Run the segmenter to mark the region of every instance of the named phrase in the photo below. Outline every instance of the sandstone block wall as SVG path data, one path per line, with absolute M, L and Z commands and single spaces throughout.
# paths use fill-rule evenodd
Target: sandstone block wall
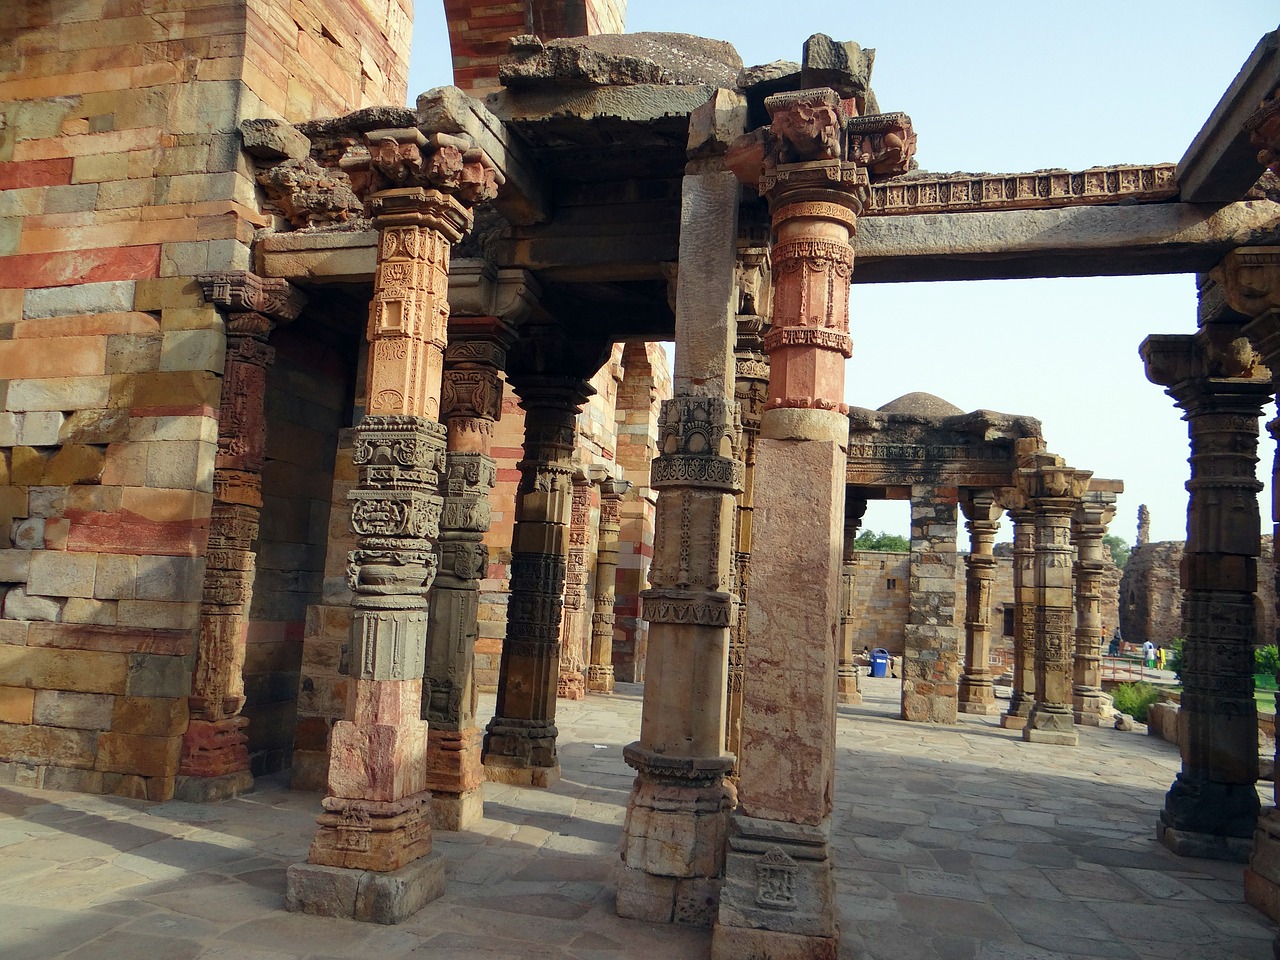
M 509 52 L 509 38 L 531 33 L 545 40 L 568 37 L 623 32 L 627 0 L 478 0 L 443 0 L 449 29 L 455 84 L 462 89 L 480 96 L 500 87 L 497 77 L 499 61 Z
M 340 114 L 371 103 L 403 102 L 409 38 L 410 0 L 88 0 L 28 0 L 6 6 L 0 28 L 0 415 L 0 780 L 163 798 L 171 795 L 190 684 L 210 510 L 225 341 L 222 317 L 202 299 L 195 275 L 250 267 L 249 246 L 256 228 L 267 224 L 237 132 L 242 119 Z M 275 627 L 256 631 L 255 676 L 289 673 L 267 646 L 285 642 Z M 274 693 L 258 693 L 257 703 L 284 702 Z
M 1181 635 L 1181 596 L 1179 570 L 1184 544 L 1178 540 L 1135 545 L 1132 549 L 1119 589 L 1120 602 L 1117 620 L 1106 620 L 1109 625 L 1119 622 L 1124 640 L 1129 643 L 1141 644 L 1149 640 L 1158 645 L 1167 645 L 1169 641 Z M 1276 644 L 1275 562 L 1273 536 L 1264 534 L 1258 566 L 1257 645 Z

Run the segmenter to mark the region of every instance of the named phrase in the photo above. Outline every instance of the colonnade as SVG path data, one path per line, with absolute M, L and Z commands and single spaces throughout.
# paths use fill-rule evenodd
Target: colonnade
M 835 957 L 839 945 L 829 844 L 836 702 L 857 696 L 841 583 L 858 512 L 846 510 L 848 301 L 858 217 L 868 194 L 868 167 L 883 171 L 908 163 L 909 120 L 898 114 L 859 117 L 835 91 L 819 88 L 767 97 L 771 128 L 740 136 L 745 115 L 713 100 L 697 130 L 728 149 L 692 154 L 682 192 L 674 396 L 664 405 L 651 483 L 658 494 L 657 531 L 645 613 L 650 633 L 642 728 L 624 758 L 637 771 L 624 825 L 617 908 L 626 917 L 714 926 L 713 956 L 784 955 Z M 589 663 L 562 658 L 562 625 L 573 521 L 575 420 L 609 347 L 536 317 L 513 327 L 496 316 L 455 324 L 450 342 L 447 290 L 450 251 L 471 226 L 471 207 L 493 195 L 499 178 L 487 157 L 464 137 L 409 128 L 367 130 L 368 205 L 379 236 L 362 419 L 354 432 L 359 481 L 352 495 L 350 682 L 345 718 L 332 729 L 327 797 L 307 862 L 289 869 L 289 908 L 394 923 L 442 891 L 443 863 L 431 850 L 431 827 L 461 829 L 480 815 L 479 779 L 545 787 L 557 781 L 555 707 L 558 688 L 610 689 L 611 558 L 623 485 L 600 479 L 601 547 Z M 1237 317 L 1253 300 L 1188 337 L 1150 337 L 1142 347 L 1147 369 L 1186 413 L 1193 447 L 1187 556 L 1183 566 L 1187 744 L 1159 826 L 1163 840 L 1180 853 L 1235 854 L 1257 824 L 1255 714 L 1248 680 L 1257 540 L 1256 418 L 1276 387 L 1252 345 L 1270 354 L 1278 309 L 1269 300 L 1245 329 Z M 962 659 L 951 596 L 939 589 L 911 622 L 929 655 L 908 658 L 903 710 L 908 719 L 954 720 L 956 712 L 991 713 L 989 594 L 995 524 L 1002 508 L 1014 519 L 1016 601 L 1014 696 L 1001 722 L 1032 742 L 1076 743 L 1076 723 L 1101 722 L 1099 583 L 1102 539 L 1115 495 L 1037 444 L 1024 444 L 1008 490 L 912 490 L 934 561 L 912 579 L 954 582 L 954 531 L 961 510 L 970 535 Z M 501 399 L 501 370 L 526 413 L 497 710 L 481 737 L 469 658 L 495 469 L 489 444 Z M 772 241 L 764 248 L 738 227 L 741 182 L 768 200 Z M 235 689 L 220 685 L 223 714 L 234 713 Z M 772 271 L 771 304 L 760 292 L 759 271 Z M 788 583 L 787 591 L 749 590 L 760 581 Z M 211 721 L 234 733 L 234 718 L 211 714 Z M 1271 812 L 1258 835 L 1280 835 Z

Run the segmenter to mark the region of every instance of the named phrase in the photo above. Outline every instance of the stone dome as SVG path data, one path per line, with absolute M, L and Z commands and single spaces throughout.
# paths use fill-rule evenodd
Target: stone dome
M 964 411 L 952 404 L 934 395 L 923 392 L 912 392 L 893 400 L 879 408 L 878 412 L 892 414 L 904 414 L 918 417 L 939 418 L 961 415 Z

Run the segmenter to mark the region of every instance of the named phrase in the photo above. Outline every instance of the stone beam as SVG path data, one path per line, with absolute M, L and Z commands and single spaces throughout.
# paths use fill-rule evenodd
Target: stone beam
M 1183 273 L 1207 272 L 1235 247 L 1280 242 L 1280 203 L 1256 200 L 1217 207 L 1202 204 L 1168 203 L 993 212 L 867 217 L 860 222 L 855 283 Z M 599 223 L 521 230 L 521 238 L 501 241 L 500 259 L 510 266 L 536 271 L 544 279 L 605 281 L 649 278 L 660 274 L 659 264 L 676 260 L 678 235 L 661 224 L 630 232 L 619 228 L 611 216 Z M 297 231 L 271 236 L 258 243 L 256 274 L 307 283 L 372 281 L 376 233 Z
M 1258 149 L 1251 144 L 1244 123 L 1280 85 L 1280 29 L 1263 36 L 1192 142 L 1177 168 L 1177 177 L 1183 201 L 1228 203 L 1240 199 L 1257 180 L 1263 170 L 1257 159 Z
M 674 117 L 684 118 L 711 99 L 715 88 L 700 84 L 678 85 L 652 84 L 638 84 L 629 86 L 597 86 L 573 88 L 502 90 L 486 98 L 486 106 L 503 121 L 520 123 L 569 118 L 584 122 L 613 119 L 641 123 Z
M 858 268 L 853 275 L 854 283 L 1187 273 L 1208 271 L 1234 246 L 1273 242 L 1280 236 L 1280 204 L 1260 200 L 1215 207 L 1202 204 L 1174 203 L 883 217 L 866 217 L 859 223 Z
M 453 86 L 432 88 L 417 98 L 418 123 L 424 128 L 451 134 L 466 134 L 489 156 L 506 181 L 493 205 L 508 221 L 517 224 L 541 223 L 550 219 L 550 203 L 532 160 L 518 141 L 508 136 L 501 122 L 479 101 Z

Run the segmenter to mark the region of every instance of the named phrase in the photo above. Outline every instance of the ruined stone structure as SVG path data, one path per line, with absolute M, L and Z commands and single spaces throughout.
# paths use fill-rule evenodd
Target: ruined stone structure
M 870 87 L 871 53 L 815 33 L 796 63 L 747 70 L 728 43 L 674 34 L 619 37 L 624 4 L 611 0 L 446 5 L 459 80 L 404 107 L 409 0 L 186 2 L 143 17 L 126 2 L 74 7 L 36 0 L 11 11 L 12 53 L 0 64 L 0 181 L 8 211 L 0 237 L 1 512 L 13 548 L 0 551 L 0 772 L 16 782 L 156 799 L 213 799 L 248 788 L 254 771 L 293 764 L 325 792 L 308 861 L 288 871 L 289 908 L 394 923 L 439 894 L 445 879 L 431 830 L 465 828 L 480 814 L 479 777 L 543 787 L 558 778 L 556 697 L 643 677 L 645 714 L 625 757 L 636 773 L 624 827 L 616 908 L 627 917 L 710 926 L 713 957 L 836 957 L 839 947 L 830 845 L 836 702 L 855 695 L 842 584 L 860 501 L 890 495 L 914 503 L 902 717 L 947 723 L 963 708 L 989 712 L 991 526 L 1000 509 L 1015 521 L 1015 696 L 1002 720 L 1030 741 L 1072 743 L 1075 723 L 1097 722 L 1100 541 L 1116 486 L 1050 453 L 1030 421 L 907 401 L 876 412 L 844 408 L 851 282 L 1166 272 L 1203 273 L 1197 333 L 1149 338 L 1142 359 L 1188 420 L 1192 449 L 1188 540 L 1181 570 L 1188 746 L 1159 822 L 1163 840 L 1179 853 L 1241 857 L 1258 825 L 1251 896 L 1275 897 L 1274 811 L 1258 817 L 1255 713 L 1246 666 L 1255 631 L 1259 521 L 1253 472 L 1261 406 L 1273 393 L 1277 203 L 1249 191 L 1277 154 L 1274 90 L 1280 85 L 1277 36 L 1266 37 L 1181 163 L 1002 175 L 933 174 L 913 168 L 916 134 L 906 113 L 880 111 Z M 962 516 L 970 536 L 962 637 L 955 538 Z M 496 716 L 476 717 L 476 687 L 497 684 Z M 675 336 L 677 365 L 669 382 L 653 343 Z

